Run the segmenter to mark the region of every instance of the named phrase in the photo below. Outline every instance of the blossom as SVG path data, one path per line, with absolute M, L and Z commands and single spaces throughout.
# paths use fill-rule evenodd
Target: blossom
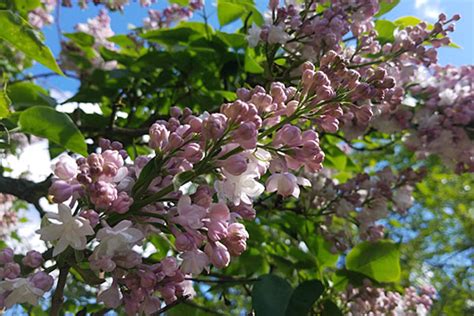
M 34 285 L 31 281 L 25 278 L 16 278 L 16 279 L 0 281 L 0 294 L 7 294 L 4 303 L 6 308 L 9 308 L 16 304 L 27 303 L 33 305 L 38 305 L 38 299 L 43 296 L 44 292 L 43 290 L 36 287 Z
M 249 47 L 255 47 L 257 46 L 259 41 L 260 41 L 261 29 L 262 28 L 258 27 L 254 22 L 251 27 L 248 30 L 248 34 L 246 37 Z
M 137 242 L 141 241 L 144 237 L 143 233 L 139 230 L 132 227 L 132 222 L 128 220 L 123 220 L 112 228 L 104 222 L 103 223 L 104 228 L 101 228 L 97 233 L 96 237 L 101 243 L 95 248 L 92 256 L 96 258 L 106 256 L 112 256 L 120 252 L 130 250 Z
M 209 259 L 207 255 L 202 251 L 196 248 L 195 250 L 184 252 L 181 256 L 183 260 L 181 267 L 181 271 L 186 274 L 200 274 L 205 267 L 209 264 Z
M 116 308 L 120 306 L 121 302 L 121 295 L 119 290 L 118 285 L 116 282 L 112 282 L 114 283 L 107 289 L 100 292 L 99 293 L 97 297 L 97 301 L 104 302 L 104 305 L 109 308 Z
M 88 220 L 78 215 L 73 216 L 69 207 L 63 204 L 58 204 L 58 214 L 47 212 L 46 217 L 50 220 L 48 224 L 37 231 L 41 235 L 41 239 L 45 241 L 51 241 L 49 242 L 57 241 L 54 247 L 53 256 L 56 256 L 65 250 L 69 246 L 75 249 L 80 250 L 85 249 L 87 242 L 86 236 L 94 235 L 94 231 L 91 226 Z
M 277 191 L 277 193 L 285 197 L 291 195 L 298 199 L 300 192 L 299 184 L 306 186 L 311 186 L 311 183 L 306 179 L 299 177 L 294 176 L 293 174 L 288 172 L 282 173 L 275 173 L 269 177 L 266 184 L 266 188 L 268 192 L 273 192 Z
M 177 206 L 178 216 L 173 220 L 177 223 L 188 226 L 193 229 L 199 229 L 204 225 L 202 221 L 206 214 L 206 209 L 196 204 L 191 204 L 191 198 L 187 195 L 183 195 L 179 200 Z
M 263 193 L 265 188 L 262 184 L 254 179 L 260 176 L 257 172 L 253 171 L 248 168 L 246 172 L 238 176 L 235 176 L 227 172 L 222 171 L 226 178 L 224 181 L 217 181 L 215 186 L 220 198 L 223 200 L 228 200 L 238 206 L 241 202 L 248 204 L 252 203 L 251 199 L 259 196 Z

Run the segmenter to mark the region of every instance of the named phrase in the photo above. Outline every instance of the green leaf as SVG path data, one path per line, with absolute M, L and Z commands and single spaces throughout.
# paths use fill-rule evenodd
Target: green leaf
M 56 105 L 56 101 L 48 95 L 48 92 L 43 88 L 31 82 L 19 82 L 9 86 L 7 90 L 13 106 L 15 110 L 22 110 L 32 106 L 36 106 L 40 105 L 47 106 L 52 106 Z
M 169 0 L 168 2 L 173 4 L 177 4 L 181 6 L 185 6 L 189 5 L 189 0 Z
M 260 278 L 260 280 L 255 283 L 252 290 L 252 306 L 257 316 L 276 316 L 285 315 L 285 311 L 292 293 L 292 287 L 287 281 L 275 275 L 268 274 Z
M 290 301 L 286 309 L 286 316 L 293 316 L 308 315 L 309 311 L 316 300 L 320 297 L 324 290 L 323 284 L 318 280 L 308 280 L 300 283 L 291 296 Z
M 21 15 L 26 16 L 28 12 L 33 10 L 41 5 L 41 4 L 40 0 L 13 0 L 15 8 Z
M 424 21 L 416 17 L 412 16 L 404 16 L 406 17 L 401 17 L 392 22 L 394 23 L 394 24 L 400 27 L 404 28 L 408 26 L 415 26 Z
M 246 46 L 247 42 L 244 34 L 234 33 L 228 33 L 217 31 L 216 36 L 226 43 L 229 46 L 233 48 L 242 48 Z
M 201 36 L 201 34 L 195 30 L 191 28 L 183 27 L 178 27 L 170 29 L 163 29 L 153 30 L 139 35 L 150 41 L 151 41 L 166 45 L 173 45 L 177 44 L 181 42 L 186 43 L 190 41 L 194 36 Z
M 101 284 L 106 280 L 98 278 L 95 273 L 91 270 L 87 269 L 83 269 L 76 265 L 70 269 L 70 271 L 79 281 L 84 282 L 90 285 L 97 285 Z
M 75 43 L 81 46 L 88 47 L 90 47 L 94 45 L 95 41 L 94 37 L 91 35 L 86 33 L 80 32 L 76 32 L 78 33 L 64 33 L 63 35 L 68 38 L 72 40 Z
M 231 1 L 225 0 L 217 0 L 217 14 L 219 23 L 222 27 L 238 19 L 247 11 L 246 7 L 242 4 Z
M 380 7 L 379 11 L 378 12 L 374 17 L 379 17 L 387 13 L 392 10 L 399 4 L 400 0 L 390 0 L 392 1 L 386 0 L 382 0 L 379 5 Z
M 260 74 L 264 72 L 264 68 L 256 61 L 255 56 L 256 58 L 255 52 L 253 49 L 247 48 L 245 53 L 244 66 L 244 70 L 247 72 L 256 74 Z
M 354 247 L 348 254 L 346 258 L 346 268 L 352 271 L 359 272 L 379 282 L 394 282 L 399 280 L 401 272 L 400 269 L 400 254 L 398 246 L 390 240 L 382 240 L 377 242 L 363 242 Z
M 19 119 L 19 125 L 22 131 L 33 135 L 46 138 L 50 141 L 62 146 L 70 150 L 85 156 L 87 155 L 87 146 L 84 137 L 68 115 L 57 111 L 49 107 L 41 106 L 34 106 L 22 112 Z
M 341 310 L 339 308 L 334 302 L 330 300 L 326 300 L 323 304 L 323 310 L 321 314 L 321 316 L 343 316 L 343 314 Z
M 194 175 L 195 174 L 193 170 L 189 170 L 176 174 L 178 175 L 175 175 L 172 181 L 175 191 L 178 190 L 179 190 L 179 188 L 190 180 Z
M 44 45 L 38 36 L 38 31 L 34 31 L 27 21 L 22 18 L 17 14 L 15 14 L 10 11 L 0 10 L 0 37 L 21 51 L 26 55 L 42 64 L 52 70 L 61 75 L 64 75 L 56 62 L 53 55 L 48 47 Z
M 10 106 L 11 102 L 8 96 L 5 91 L 5 89 L 1 89 L 3 90 L 0 90 L 0 119 L 7 117 L 10 113 L 9 106 Z
M 378 39 L 381 44 L 384 44 L 388 42 L 393 42 L 394 40 L 394 31 L 396 30 L 397 26 L 397 25 L 390 21 L 386 20 L 377 20 L 375 23 L 375 29 L 378 33 Z

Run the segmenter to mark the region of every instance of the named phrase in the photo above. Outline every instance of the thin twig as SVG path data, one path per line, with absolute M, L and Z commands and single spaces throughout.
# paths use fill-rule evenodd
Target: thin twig
M 62 309 L 62 306 L 64 298 L 64 288 L 66 284 L 67 278 L 69 271 L 69 267 L 67 266 L 60 269 L 59 276 L 56 288 L 54 294 L 52 298 L 52 303 L 51 308 L 50 315 L 55 316 L 59 316 Z

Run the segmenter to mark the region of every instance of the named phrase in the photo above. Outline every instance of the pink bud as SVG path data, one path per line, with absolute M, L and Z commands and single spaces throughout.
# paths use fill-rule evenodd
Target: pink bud
M 132 198 L 125 192 L 120 192 L 118 195 L 117 199 L 113 201 L 111 206 L 110 209 L 120 214 L 123 214 L 127 212 L 132 204 L 133 204 L 133 198 Z
M 0 265 L 4 265 L 7 263 L 13 262 L 14 254 L 13 250 L 10 248 L 5 248 L 1 250 L 0 251 Z
M 253 122 L 246 122 L 242 124 L 241 124 L 237 130 L 233 133 L 234 139 L 241 146 L 245 149 L 253 149 L 256 147 L 257 141 L 257 136 L 258 132 L 256 126 Z
M 189 251 L 195 248 L 196 244 L 194 239 L 191 234 L 185 233 L 181 233 L 176 236 L 175 243 L 176 249 L 183 252 L 185 251 Z
M 230 253 L 234 256 L 238 256 L 242 254 L 242 252 L 246 250 L 246 241 L 249 237 L 249 235 L 245 228 L 245 226 L 239 223 L 233 223 L 229 225 L 227 238 L 224 241 Z
M 111 183 L 103 181 L 98 181 L 90 186 L 90 200 L 96 207 L 101 208 L 108 208 L 118 197 L 117 191 L 114 185 Z
M 157 149 L 161 149 L 168 143 L 168 139 L 170 134 L 169 130 L 162 124 L 158 123 L 155 123 L 150 127 L 149 132 L 150 137 L 149 146 L 152 148 Z
M 71 198 L 74 192 L 74 186 L 62 180 L 58 180 L 54 181 L 49 189 L 49 194 L 53 196 L 53 201 L 56 203 L 60 203 L 64 202 L 70 198 Z
M 78 171 L 78 167 L 75 160 L 69 156 L 65 155 L 64 155 L 59 158 L 59 160 L 55 165 L 54 174 L 63 180 L 69 180 L 76 176 Z
M 217 268 L 224 268 L 228 266 L 230 262 L 230 256 L 229 252 L 225 246 L 221 243 L 220 242 L 216 242 L 214 243 L 210 243 L 206 244 L 205 249 L 205 251 L 209 257 L 212 264 Z
M 212 197 L 214 193 L 214 192 L 211 187 L 210 187 L 206 185 L 200 185 L 192 196 L 192 201 L 196 204 L 205 208 L 207 208 L 211 205 L 212 201 Z
M 21 269 L 19 264 L 18 264 L 14 262 L 8 262 L 10 263 L 6 263 L 3 268 L 3 273 L 0 273 L 0 279 L 4 278 L 4 279 L 8 278 L 9 279 L 13 279 L 17 278 L 20 274 Z
M 219 113 L 215 113 L 213 114 L 212 114 L 203 121 L 202 128 L 202 134 L 205 139 L 209 139 L 216 140 L 220 138 L 223 134 L 225 130 L 226 126 L 226 119 L 225 115 Z
M 183 155 L 185 159 L 192 163 L 196 163 L 200 161 L 202 158 L 204 154 L 199 144 L 195 143 L 190 143 L 186 145 L 185 145 L 183 149 Z
M 81 211 L 80 216 L 88 220 L 90 224 L 93 228 L 98 224 L 100 220 L 99 218 L 99 214 L 93 210 L 91 209 L 87 210 L 83 210 Z
M 30 282 L 37 288 L 40 289 L 45 292 L 49 291 L 52 287 L 54 280 L 51 276 L 46 273 L 42 271 L 36 273 L 30 278 Z
M 36 268 L 40 266 L 44 261 L 42 254 L 37 251 L 33 250 L 27 252 L 26 256 L 22 259 L 22 263 L 26 266 L 33 268 Z
M 142 288 L 151 289 L 155 286 L 156 282 L 157 282 L 155 274 L 151 271 L 139 271 L 138 274 L 140 278 L 140 285 Z
M 247 169 L 248 162 L 246 157 L 245 156 L 240 154 L 236 154 L 224 160 L 219 162 L 219 165 L 222 166 L 225 170 L 231 174 L 236 176 L 240 175 L 246 171 Z

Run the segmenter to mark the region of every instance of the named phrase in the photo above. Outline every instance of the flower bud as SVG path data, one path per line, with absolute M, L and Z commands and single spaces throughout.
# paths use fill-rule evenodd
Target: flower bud
M 55 164 L 54 173 L 56 176 L 63 180 L 69 180 L 73 178 L 77 175 L 78 171 L 78 167 L 75 160 L 69 156 L 68 155 L 64 155 L 59 158 L 59 161 Z
M 13 250 L 10 248 L 5 248 L 1 250 L 0 251 L 0 265 L 4 265 L 7 263 L 13 262 L 14 254 Z
M 248 162 L 247 159 L 244 155 L 238 154 L 236 154 L 224 160 L 219 163 L 226 171 L 235 176 L 242 175 L 240 174 L 244 173 L 247 169 Z
M 54 280 L 51 276 L 46 273 L 42 271 L 35 273 L 30 279 L 30 281 L 36 288 L 40 289 L 45 292 L 49 291 L 52 287 Z
M 37 251 L 33 250 L 29 251 L 28 251 L 26 255 L 22 260 L 23 265 L 33 268 L 36 268 L 40 266 L 44 261 L 42 254 Z
M 217 268 L 224 268 L 228 266 L 230 262 L 230 254 L 226 247 L 221 243 L 220 242 L 216 242 L 212 244 L 210 243 L 206 244 L 205 249 L 205 251 L 209 257 L 212 264 Z

